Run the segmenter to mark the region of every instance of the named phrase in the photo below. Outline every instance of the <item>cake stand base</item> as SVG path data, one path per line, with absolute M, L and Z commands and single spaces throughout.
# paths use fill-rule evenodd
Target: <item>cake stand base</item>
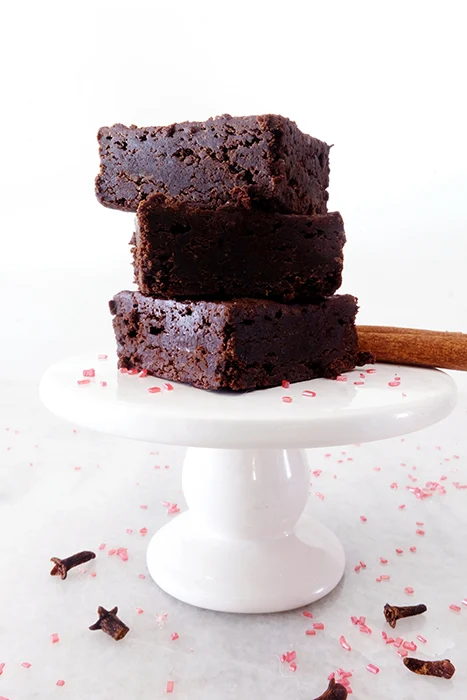
M 305 605 L 329 593 L 343 576 L 345 562 L 344 551 L 338 539 L 328 528 L 311 518 L 301 515 L 305 507 L 309 490 L 309 469 L 305 453 L 300 450 L 227 450 L 189 448 L 183 468 L 183 490 L 190 509 L 157 532 L 149 545 L 147 561 L 150 574 L 164 591 L 185 602 L 213 610 L 241 613 L 259 613 L 283 611 Z

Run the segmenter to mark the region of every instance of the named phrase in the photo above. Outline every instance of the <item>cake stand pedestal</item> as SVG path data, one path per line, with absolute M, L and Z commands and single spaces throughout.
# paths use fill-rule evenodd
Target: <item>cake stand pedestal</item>
M 447 375 L 437 370 L 379 365 L 368 374 L 364 369 L 346 374 L 347 382 L 316 380 L 249 393 L 208 392 L 175 383 L 167 390 L 163 381 L 152 377 L 141 378 L 118 372 L 114 356 L 99 362 L 94 355 L 67 359 L 46 370 L 39 387 L 42 401 L 53 413 L 86 428 L 140 440 L 188 447 L 182 475 L 183 490 L 189 510 L 158 530 L 148 547 L 148 568 L 154 580 L 164 591 L 185 602 L 213 610 L 244 613 L 278 612 L 306 605 L 332 591 L 344 573 L 345 557 L 341 543 L 328 528 L 303 513 L 309 493 L 309 467 L 304 449 L 370 441 L 405 434 L 433 424 L 447 416 L 456 404 L 455 382 Z M 95 367 L 96 375 L 89 384 L 79 385 L 84 369 Z M 148 388 L 157 386 L 162 391 L 149 394 Z

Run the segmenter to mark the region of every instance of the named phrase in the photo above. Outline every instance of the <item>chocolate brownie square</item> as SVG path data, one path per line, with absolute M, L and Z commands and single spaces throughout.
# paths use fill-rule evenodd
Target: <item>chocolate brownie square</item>
M 164 127 L 128 127 L 121 124 L 101 128 L 98 133 L 101 168 L 96 180 L 96 194 L 102 205 L 126 211 L 136 211 L 138 204 L 154 191 L 214 209 L 228 202 L 238 202 L 247 207 L 253 205 L 288 213 L 311 214 L 324 214 L 327 210 L 329 175 L 329 145 L 301 132 L 295 123 L 284 117 L 277 115 L 234 117 L 223 115 L 203 122 L 184 122 Z
M 283 302 L 301 301 L 307 302 L 332 295 L 341 285 L 345 236 L 343 221 L 338 212 L 321 215 L 293 215 L 229 206 L 215 210 L 200 208 L 197 204 L 179 202 L 154 193 L 139 205 L 133 251 L 136 282 L 141 293 L 162 298 L 220 300 L 246 297 L 271 299 Z
M 120 368 L 145 369 L 149 374 L 206 389 L 249 390 L 279 385 L 283 379 L 295 382 L 320 377 L 332 378 L 371 359 L 369 355 L 359 353 L 355 322 L 357 300 L 351 295 L 334 296 L 316 304 L 280 304 L 272 301 L 245 299 L 224 302 L 163 300 L 143 295 L 138 292 L 122 291 L 110 303 Z

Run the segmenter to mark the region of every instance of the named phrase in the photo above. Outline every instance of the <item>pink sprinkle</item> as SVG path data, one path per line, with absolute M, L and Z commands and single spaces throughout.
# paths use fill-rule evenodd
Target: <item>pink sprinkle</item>
M 400 386 L 400 381 L 390 381 L 392 382 L 388 382 L 388 386 L 392 387 L 396 387 Z
M 403 550 L 401 549 L 396 548 L 396 550 L 395 550 L 398 555 L 402 555 L 403 554 Z
M 4 669 L 6 664 L 4 663 L 6 662 L 2 662 L 1 664 L 0 662 L 0 674 L 1 676 L 3 672 L 3 668 Z
M 324 624 L 322 623 L 314 623 L 313 625 L 313 629 L 318 630 L 324 630 Z
M 293 663 L 289 664 L 289 668 L 292 672 L 296 672 L 297 668 L 297 666 L 295 662 L 291 662 Z
M 81 386 L 82 385 L 86 385 L 90 384 L 90 379 L 82 379 L 84 380 L 79 380 L 78 379 L 77 384 Z
M 110 549 L 108 552 L 108 556 L 112 556 L 116 554 L 117 553 L 117 549 Z
M 453 458 L 457 460 L 461 458 L 457 455 L 453 455 Z
M 359 386 L 360 386 L 364 385 L 364 381 L 356 381 L 355 380 L 354 385 Z
M 117 555 L 119 556 L 121 560 L 125 562 L 128 561 L 128 552 L 127 548 L 121 547 L 117 549 Z
M 394 377 L 395 381 L 399 381 L 402 379 L 398 376 L 396 376 Z
M 292 663 L 296 658 L 296 652 L 294 651 L 290 651 L 292 652 L 287 652 L 281 656 L 281 662 Z
M 383 640 L 387 640 L 388 638 L 388 637 L 387 633 L 383 630 L 381 633 Z
M 27 669 L 29 669 L 31 666 L 31 664 L 27 662 L 24 662 L 20 665 L 23 667 Z
M 80 471 L 81 469 L 81 467 L 79 466 L 75 466 L 74 469 L 76 471 Z
M 417 521 L 416 524 L 418 526 L 423 526 L 424 524 L 424 522 L 421 522 Z
M 408 586 L 404 588 L 405 593 L 408 595 L 413 595 L 414 591 L 414 589 L 412 587 Z
M 140 529 L 140 533 L 143 537 L 144 536 L 146 535 L 148 531 L 146 527 L 144 527 Z
M 396 648 L 400 648 L 404 640 L 400 637 L 397 637 L 395 641 L 394 642 L 394 647 Z
M 98 574 L 94 571 L 90 573 L 91 577 L 96 577 L 97 575 Z
M 363 515 L 361 517 L 360 515 L 360 520 L 363 522 L 367 522 L 367 517 Z
M 314 636 L 316 635 L 316 631 L 312 629 L 307 629 L 305 632 L 306 635 L 309 636 Z
M 141 507 L 139 508 L 144 509 L 148 509 L 148 506 L 145 504 L 143 504 L 139 506 Z
M 322 471 L 323 470 L 315 470 L 312 472 L 315 477 L 317 478 L 321 475 Z
M 371 673 L 377 675 L 380 671 L 379 667 L 376 666 L 370 663 L 370 664 L 367 665 L 367 670 Z
M 147 577 L 143 574 L 138 574 L 138 578 L 143 580 Z
M 105 549 L 106 545 L 105 543 L 101 543 L 99 546 L 99 550 L 101 550 L 101 551 Z
M 385 565 L 386 564 L 388 563 L 388 560 L 382 557 L 380 557 L 380 563 Z
M 302 392 L 302 396 L 307 397 L 313 398 L 316 397 L 316 392 L 309 390 L 305 390 Z
M 98 360 L 106 360 L 108 359 L 108 355 L 104 354 L 99 354 L 98 356 Z
M 467 598 L 465 598 L 460 602 L 465 606 L 467 606 Z
M 122 374 L 126 374 L 128 373 L 128 369 L 124 367 L 120 368 L 120 373 Z
M 456 612 L 460 612 L 461 611 L 461 607 L 455 604 L 451 604 L 449 607 L 449 609 Z
M 52 644 L 58 643 L 59 641 L 59 635 L 57 633 L 53 633 L 51 636 L 51 640 Z
M 417 638 L 421 643 L 427 643 L 427 641 L 422 635 L 418 635 Z
M 365 374 L 361 372 L 359 375 L 361 379 L 364 379 L 365 378 Z
M 416 535 L 417 534 L 421 536 L 424 536 L 425 535 L 425 531 L 420 529 L 417 529 L 416 531 Z
M 172 693 L 174 688 L 174 681 L 169 681 L 167 682 L 166 691 L 168 693 Z
M 127 528 L 126 531 L 128 534 L 132 534 L 133 532 L 133 530 L 129 528 Z
M 286 389 L 290 388 L 290 382 L 286 380 L 282 380 L 281 387 L 282 385 L 282 388 Z
M 168 391 L 173 391 L 174 389 L 174 387 L 169 383 L 164 383 L 163 385 L 165 390 Z
M 63 687 L 65 685 L 65 681 L 60 679 L 61 680 L 57 680 L 56 685 L 60 687 Z
M 400 506 L 399 504 L 399 509 L 402 510 L 403 510 L 407 507 L 406 506 L 405 504 L 401 504 Z
M 373 470 L 377 472 L 380 472 L 381 470 L 381 468 L 379 467 L 373 467 Z M 351 458 L 348 458 L 348 462 L 349 460 Z
M 411 651 L 413 652 L 417 650 L 417 645 L 412 641 L 409 642 L 407 641 L 403 643 L 403 648 L 409 651 Z
M 145 370 L 141 370 L 138 375 L 141 378 L 143 378 L 147 376 L 148 375 L 148 371 L 144 369 Z
M 101 387 L 105 387 L 107 386 L 107 382 L 105 381 L 100 381 L 100 385 Z
M 347 651 L 351 651 L 351 647 L 347 642 L 344 636 L 342 634 L 339 639 L 339 644 L 340 642 L 341 647 Z
M 398 485 L 397 482 L 392 482 L 390 486 L 391 489 L 398 489 Z
M 367 374 L 372 374 L 376 373 L 377 370 L 373 368 L 371 368 L 366 370 L 365 370 Z
M 356 565 L 354 568 L 355 573 L 356 572 L 360 571 L 361 567 L 360 565 Z
M 351 616 L 351 621 L 353 625 L 358 625 L 359 623 L 359 618 L 358 618 L 355 616 Z
M 325 456 L 325 458 L 330 458 L 332 456 L 331 453 L 327 453 L 323 456 Z
M 315 494 L 319 499 L 324 500 L 324 495 L 322 493 L 318 492 L 315 493 Z
M 172 641 L 175 641 L 179 639 L 179 636 L 177 632 L 173 632 L 175 633 L 172 633 L 171 637 Z
M 385 641 L 387 645 L 395 643 L 394 642 L 394 638 L 390 637 L 387 637 Z
M 411 546 L 410 548 L 410 552 L 415 553 L 416 553 L 417 549 L 417 547 L 415 546 Z
M 142 608 L 138 607 L 136 607 L 137 614 L 139 614 L 139 615 L 144 613 L 144 610 Z
M 160 387 L 154 386 L 147 389 L 148 393 L 160 393 L 161 391 Z
M 340 375 L 336 377 L 336 381 L 345 382 L 347 381 L 347 377 L 344 375 Z
M 366 563 L 360 560 L 360 562 L 359 562 L 361 567 L 363 568 L 361 569 L 365 569 L 366 567 Z
M 82 375 L 83 373 L 83 377 L 95 377 L 95 369 L 93 368 L 89 369 L 87 369 L 83 370 Z
M 130 369 L 129 368 L 128 373 L 129 375 L 133 375 L 133 376 L 139 373 L 139 370 L 134 368 Z
M 311 612 L 307 611 L 303 611 L 302 615 L 308 618 L 313 618 L 313 614 Z
M 446 475 L 443 475 L 440 477 L 440 481 L 443 481 L 447 479 L 447 476 Z
M 377 582 L 381 582 L 382 580 L 382 578 L 380 577 L 378 577 L 374 580 Z
M 372 630 L 365 624 L 361 624 L 359 627 L 359 631 L 362 633 L 367 634 L 372 634 Z
M 282 398 L 282 402 L 287 403 L 291 403 L 293 399 L 289 396 L 283 396 Z
M 366 621 L 366 617 L 362 616 L 360 616 L 358 622 L 359 625 L 365 625 Z

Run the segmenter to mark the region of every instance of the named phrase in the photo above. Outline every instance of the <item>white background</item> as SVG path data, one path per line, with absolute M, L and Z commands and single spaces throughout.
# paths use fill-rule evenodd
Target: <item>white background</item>
M 293 118 L 303 130 L 333 144 L 330 206 L 343 214 L 348 234 L 344 290 L 360 296 L 360 322 L 467 331 L 467 309 L 465 277 L 467 203 L 467 139 L 465 22 L 462 2 L 243 2 L 186 2 L 98 1 L 94 2 L 12 2 L 3 8 L 0 40 L 3 104 L 0 114 L 2 138 L 0 180 L 2 254 L 0 260 L 2 332 L 0 377 L 36 378 L 49 362 L 70 353 L 105 348 L 113 343 L 107 301 L 113 294 L 132 284 L 128 242 L 132 232 L 132 215 L 105 209 L 94 200 L 93 181 L 98 169 L 96 133 L 99 126 L 117 122 L 156 125 L 228 112 L 234 115 L 273 112 Z

